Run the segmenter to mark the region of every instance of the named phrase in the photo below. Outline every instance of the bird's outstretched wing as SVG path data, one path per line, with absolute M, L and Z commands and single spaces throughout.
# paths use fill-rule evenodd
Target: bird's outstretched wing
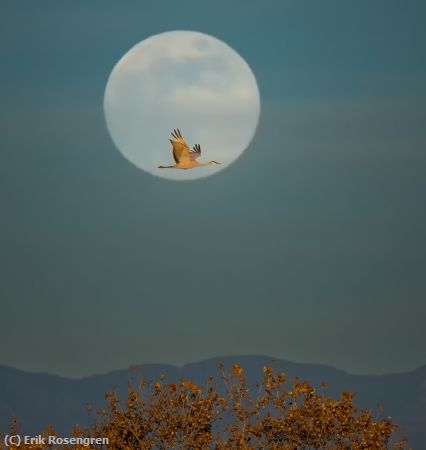
M 201 156 L 201 148 L 199 144 L 195 144 L 192 150 L 190 150 L 189 154 L 191 161 L 194 161 Z
M 173 149 L 173 157 L 176 163 L 182 162 L 190 160 L 190 150 L 188 146 L 182 136 L 179 129 L 176 129 L 171 132 L 171 134 L 174 139 L 170 139 Z

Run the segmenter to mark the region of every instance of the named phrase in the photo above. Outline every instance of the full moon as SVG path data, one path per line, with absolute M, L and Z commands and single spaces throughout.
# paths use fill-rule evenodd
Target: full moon
M 138 43 L 124 54 L 112 70 L 106 86 L 104 98 L 104 109 L 107 127 L 114 143 L 124 157 L 137 167 L 153 175 L 174 180 L 189 180 L 213 175 L 233 163 L 247 148 L 256 131 L 260 112 L 260 96 L 255 76 L 246 61 L 234 50 L 221 40 L 206 34 L 190 31 L 171 31 L 152 36 Z M 217 161 L 222 164 L 186 170 L 172 169 L 158 169 L 159 165 L 174 165 L 171 146 L 169 141 L 171 130 L 179 128 L 190 149 L 195 144 L 201 144 L 200 162 Z

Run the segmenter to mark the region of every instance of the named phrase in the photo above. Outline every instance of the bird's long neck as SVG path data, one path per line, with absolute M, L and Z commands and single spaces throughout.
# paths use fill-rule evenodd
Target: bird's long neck
M 202 163 L 198 163 L 197 166 L 201 167 L 212 166 L 210 165 L 215 165 L 220 164 L 215 161 L 208 161 L 210 162 Z

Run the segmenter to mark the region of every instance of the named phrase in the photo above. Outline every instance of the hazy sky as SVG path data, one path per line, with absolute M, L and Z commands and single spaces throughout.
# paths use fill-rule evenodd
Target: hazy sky
M 0 270 L 0 363 L 24 369 L 77 376 L 148 362 L 182 363 L 224 354 L 262 353 L 293 360 L 330 364 L 359 374 L 409 370 L 425 363 L 426 269 L 426 85 L 426 4 L 422 1 L 224 1 L 42 1 L 36 2 L 0 2 L 0 112 Z M 105 127 L 103 97 L 107 79 L 116 62 L 131 46 L 153 34 L 176 29 L 201 31 L 220 38 L 242 55 L 256 75 L 262 99 L 261 121 L 254 141 L 237 163 L 215 176 L 185 183 L 157 179 L 137 169 L 116 150 Z

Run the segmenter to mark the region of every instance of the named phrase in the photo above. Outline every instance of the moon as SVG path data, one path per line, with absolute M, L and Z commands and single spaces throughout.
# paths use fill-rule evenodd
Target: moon
M 170 31 L 152 36 L 138 43 L 124 54 L 114 67 L 108 79 L 104 96 L 104 111 L 108 130 L 115 145 L 126 159 L 142 170 L 156 176 L 176 180 L 191 180 L 215 174 L 232 164 L 246 149 L 254 136 L 260 116 L 260 95 L 255 76 L 246 61 L 234 50 L 221 40 L 203 33 L 191 31 Z M 190 148 L 195 144 L 201 144 L 201 162 L 218 161 L 222 164 L 186 170 L 170 169 L 159 169 L 158 166 L 174 164 L 170 142 L 170 132 L 178 127 Z

